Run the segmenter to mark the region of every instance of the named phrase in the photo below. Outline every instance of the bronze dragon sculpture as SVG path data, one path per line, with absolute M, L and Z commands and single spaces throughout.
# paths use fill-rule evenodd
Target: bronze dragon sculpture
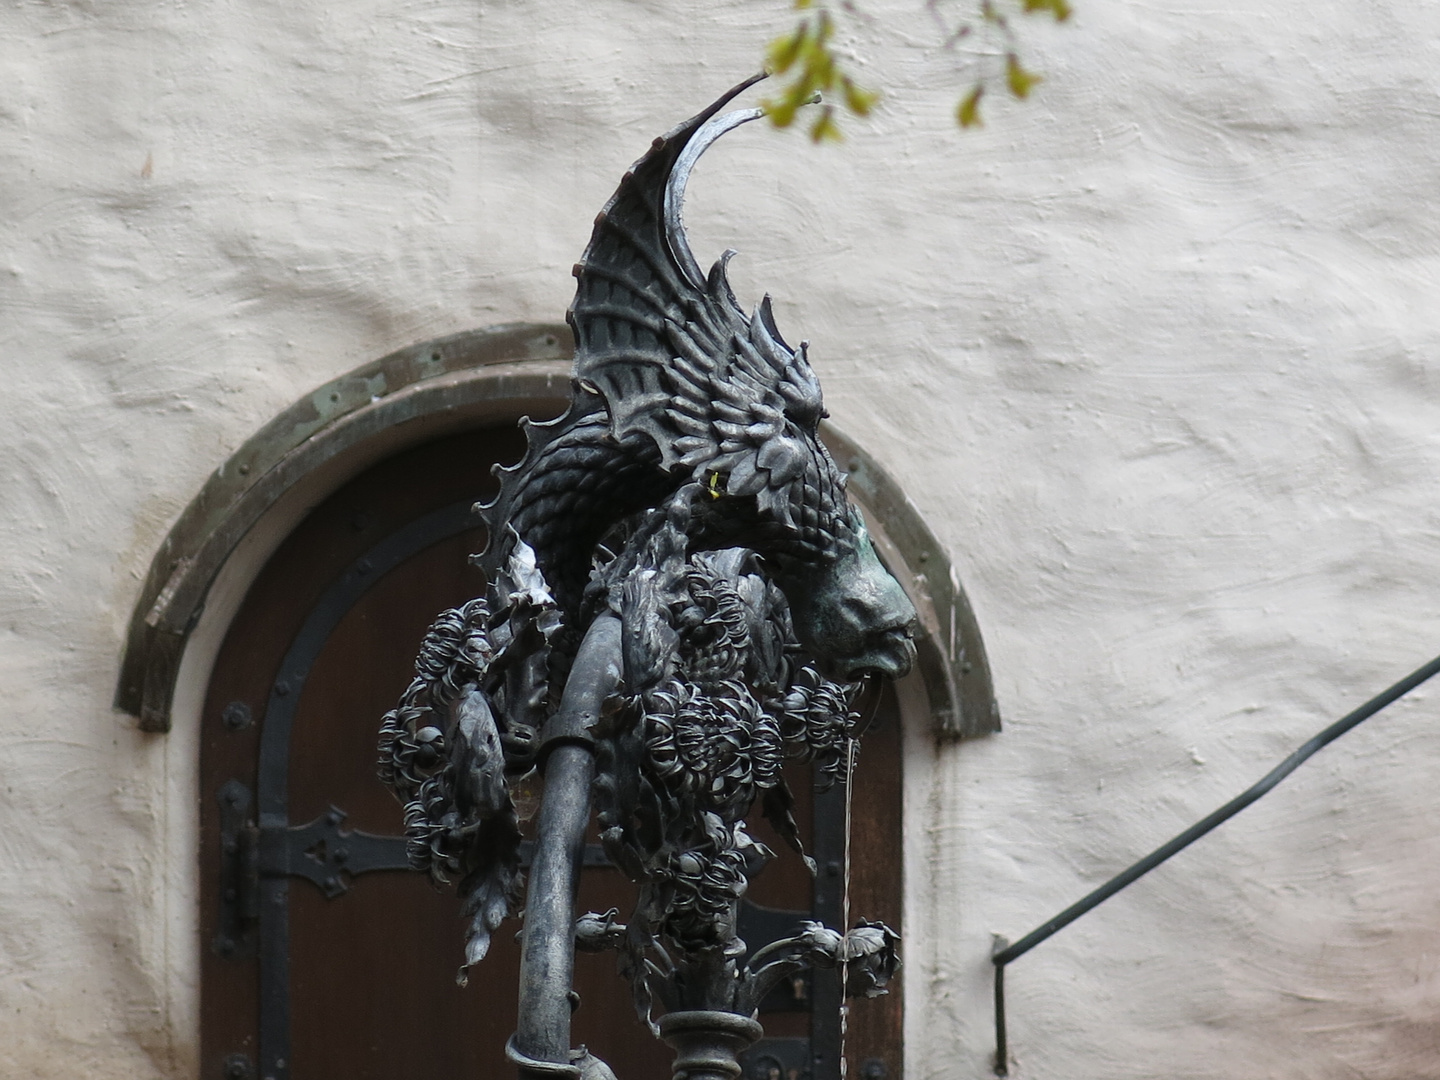
M 761 113 L 721 111 L 753 78 L 653 143 L 597 217 L 568 316 L 576 342 L 571 404 L 548 424 L 523 422 L 529 447 L 483 512 L 491 540 L 477 560 L 490 580 L 489 594 L 439 616 L 420 648 L 415 679 L 381 727 L 381 773 L 403 802 L 412 864 L 438 882 L 457 881 L 471 922 L 464 963 L 476 964 L 521 893 L 520 834 L 510 789 L 564 745 L 594 757 L 593 798 L 607 855 L 640 886 L 636 910 L 625 925 L 608 915 L 586 915 L 574 927 L 578 948 L 618 948 L 641 1014 L 648 1020 L 657 997 L 669 1013 L 713 1009 L 749 1016 L 770 984 L 807 963 L 846 965 L 854 993 L 879 990 L 895 964 L 893 933 L 876 923 L 841 934 L 816 924 L 749 957 L 736 932 L 736 913 L 748 881 L 773 855 L 746 833 L 745 819 L 757 799 L 779 833 L 803 856 L 781 767 L 786 760 L 811 760 L 822 779 L 841 776 L 858 720 L 851 706 L 864 676 L 902 676 L 912 664 L 914 611 L 899 585 L 881 564 L 816 428 L 826 412 L 805 343 L 790 348 L 775 325 L 768 296 L 747 318 L 725 279 L 729 251 L 705 275 L 689 249 L 681 221 L 683 190 L 697 158 L 720 136 Z M 516 1061 L 543 1055 L 521 1046 Z

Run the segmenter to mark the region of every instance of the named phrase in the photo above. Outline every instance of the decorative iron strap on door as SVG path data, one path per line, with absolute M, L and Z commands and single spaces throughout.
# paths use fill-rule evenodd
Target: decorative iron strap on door
M 322 595 L 286 652 L 266 705 L 260 743 L 255 825 L 243 825 L 251 796 L 244 786 L 233 780 L 221 789 L 222 850 L 228 859 L 222 872 L 223 885 L 220 948 L 250 932 L 250 919 L 255 920 L 260 964 L 260 1076 L 284 1080 L 290 1075 L 290 971 L 289 892 L 291 875 L 307 877 L 333 897 L 347 890 L 345 877 L 371 870 L 408 869 L 403 838 L 341 832 L 345 812 L 337 807 L 318 821 L 293 827 L 288 820 L 290 743 L 297 706 L 312 667 L 339 622 L 373 584 L 392 569 L 441 540 L 474 528 L 470 504 L 461 503 L 438 510 L 408 524 L 355 561 Z

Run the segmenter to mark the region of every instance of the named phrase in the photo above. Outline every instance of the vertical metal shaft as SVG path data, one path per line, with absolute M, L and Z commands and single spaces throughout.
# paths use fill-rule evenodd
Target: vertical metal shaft
M 574 961 L 574 910 L 595 770 L 590 726 L 599 718 L 602 705 L 619 686 L 622 670 L 620 621 L 609 615 L 596 618 L 587 632 L 568 679 L 559 710 L 547 724 L 541 741 L 545 762 L 545 787 L 539 816 L 537 841 L 527 891 L 520 977 L 519 1014 L 515 1046 L 527 1059 L 569 1065 L 571 997 Z
M 573 932 L 574 909 L 594 765 L 593 752 L 580 745 L 563 745 L 553 750 L 546 768 L 546 788 L 539 821 L 539 837 L 528 883 L 522 952 L 517 1047 L 525 1055 L 545 1061 L 569 1062 L 571 1000 L 574 961 Z
M 1008 1047 L 1005 1008 L 1004 976 L 1005 965 L 995 966 L 994 983 L 994 1011 L 996 1035 L 996 1049 L 992 1069 L 997 1077 L 1008 1077 Z

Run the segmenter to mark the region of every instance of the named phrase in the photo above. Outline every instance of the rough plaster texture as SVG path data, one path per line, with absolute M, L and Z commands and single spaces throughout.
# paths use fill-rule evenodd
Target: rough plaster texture
M 987 1075 L 991 932 L 1016 937 L 1251 781 L 1308 734 L 1436 651 L 1440 485 L 1440 6 L 1357 0 L 1275 0 L 1264 5 L 1082 0 L 1072 26 L 1030 34 L 1032 57 L 1050 77 L 1033 105 L 993 108 L 986 130 L 961 136 L 949 126 L 956 62 L 934 48 L 919 2 L 875 2 L 857 41 L 890 98 L 840 149 L 754 128 L 728 139 L 700 169 L 689 206 L 700 257 L 734 244 L 743 300 L 772 289 L 786 334 L 810 338 L 834 417 L 900 477 L 956 558 L 986 634 L 1007 727 L 1001 736 L 940 750 L 911 732 L 908 789 L 908 1064 L 913 1078 Z M 790 18 L 780 3 L 386 0 L 14 4 L 0 14 L 0 330 L 5 382 L 0 458 L 4 812 L 0 840 L 0 1072 L 18 1077 L 194 1076 L 193 735 L 194 685 L 172 736 L 145 736 L 109 706 L 122 632 L 150 554 L 205 476 L 260 423 L 316 384 L 414 340 L 492 322 L 554 319 L 570 299 L 569 268 L 619 173 L 655 135 L 754 67 L 761 44 Z M 1422 691 L 1326 752 L 1273 796 L 1011 969 L 1016 1074 L 1038 1078 L 1440 1077 L 1440 851 L 1436 693 Z

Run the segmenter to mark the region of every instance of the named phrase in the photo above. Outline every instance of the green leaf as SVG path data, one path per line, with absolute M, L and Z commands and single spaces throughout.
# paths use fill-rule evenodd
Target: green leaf
M 979 113 L 979 104 L 984 92 L 984 87 L 983 83 L 977 83 L 960 103 L 957 110 L 957 119 L 962 129 L 966 129 L 978 126 L 983 126 Z
M 815 143 L 843 141 L 843 136 L 834 120 L 834 107 L 826 105 L 821 111 L 820 115 L 810 129 L 810 137 Z
M 857 83 L 850 73 L 849 59 L 835 51 L 833 40 L 846 18 L 858 15 L 853 0 L 792 0 L 792 9 L 799 13 L 793 30 L 770 41 L 765 52 L 768 73 L 787 76 L 788 81 L 776 87 L 775 97 L 761 100 L 761 106 L 775 127 L 788 127 L 804 118 L 809 136 L 816 142 L 841 141 L 842 135 L 838 121 L 842 113 L 862 117 L 869 116 L 882 96 L 880 92 Z M 970 13 L 954 29 L 942 25 L 947 46 L 975 32 L 1001 41 L 1005 59 L 1005 87 L 1017 99 L 1027 99 L 1043 80 L 1042 74 L 1027 68 L 1020 60 L 1022 39 L 1017 35 L 1019 14 L 1049 16 L 1059 23 L 1073 16 L 1072 0 L 965 0 Z M 957 123 L 963 129 L 984 126 L 980 109 L 987 89 L 999 83 L 999 73 L 990 67 L 975 76 L 974 84 L 955 107 Z M 817 114 L 800 112 L 804 106 L 819 100 L 822 90 L 827 100 Z
M 773 125 L 778 128 L 784 128 L 790 126 L 794 121 L 797 109 L 791 97 L 787 97 L 778 101 L 767 99 L 761 102 L 761 106 Z
M 1072 10 L 1066 0 L 1022 0 L 1025 13 L 1030 14 L 1049 11 L 1057 22 L 1063 22 L 1071 16 Z
M 868 116 L 880 97 L 878 93 L 861 87 L 848 77 L 841 77 L 842 89 L 847 109 L 854 115 L 862 117 Z
M 782 73 L 788 71 L 798 57 L 805 38 L 806 25 L 802 23 L 793 34 L 780 37 L 771 42 L 767 50 L 768 69 L 773 73 Z
M 813 57 L 807 73 L 815 86 L 825 90 L 833 89 L 836 83 L 837 65 L 835 56 L 827 51 L 818 51 Z
M 1038 84 L 1044 80 L 1037 74 L 1027 71 L 1020 63 L 1017 56 L 1013 53 L 1008 53 L 1006 60 L 1006 78 L 1008 87 L 1013 96 L 1019 99 L 1025 99 Z

